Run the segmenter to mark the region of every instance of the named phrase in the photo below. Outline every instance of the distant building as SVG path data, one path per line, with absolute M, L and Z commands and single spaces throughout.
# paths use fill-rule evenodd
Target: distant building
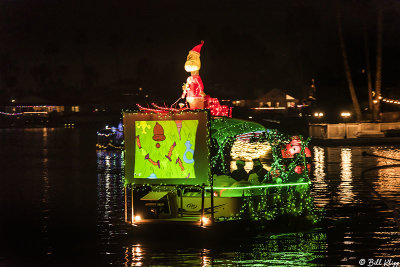
M 281 90 L 276 88 L 275 88 L 255 99 L 251 100 L 247 99 L 248 100 L 236 100 L 232 101 L 232 105 L 240 107 L 254 108 L 267 109 L 280 109 L 295 108 L 300 102 L 300 100 L 293 97 Z
M 67 106 L 54 103 L 51 103 L 46 99 L 34 96 L 29 96 L 29 97 L 18 99 L 12 99 L 10 103 L 2 106 L 1 108 L 4 112 L 12 114 L 13 113 L 50 113 L 79 112 L 80 110 L 80 106 L 74 105 Z

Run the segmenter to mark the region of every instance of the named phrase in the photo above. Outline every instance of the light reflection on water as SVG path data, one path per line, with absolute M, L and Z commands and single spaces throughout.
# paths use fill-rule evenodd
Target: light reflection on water
M 340 203 L 344 204 L 350 204 L 354 201 L 353 184 L 352 186 L 353 181 L 352 166 L 352 152 L 351 148 L 341 148 L 340 157 L 341 155 L 341 172 L 340 179 L 341 177 L 341 182 L 339 186 L 339 199 Z
M 123 153 L 119 152 L 115 152 L 97 151 L 97 158 L 98 173 L 97 193 L 98 197 L 97 201 L 98 207 L 98 226 L 100 238 L 104 243 L 101 245 L 106 245 L 111 242 L 113 237 L 122 234 L 122 235 L 126 234 L 126 231 L 117 229 L 118 225 L 123 223 L 124 219 L 123 203 L 124 199 L 123 190 L 122 165 L 123 167 Z M 102 253 L 108 255 L 113 253 L 107 250 Z
M 386 168 L 378 170 L 377 179 L 376 181 L 371 181 L 375 184 L 375 188 L 380 194 L 391 197 L 389 198 L 398 205 L 400 205 L 400 168 Z M 385 147 L 375 147 L 371 150 L 374 155 L 397 159 L 397 161 L 388 159 L 381 158 L 377 158 L 377 165 L 381 166 L 393 164 L 399 164 L 400 156 L 400 149 L 393 147 L 389 149 Z
M 218 248 L 190 248 L 171 249 L 167 247 L 161 250 L 154 249 L 138 244 L 134 244 L 125 248 L 123 266 L 147 266 L 151 265 L 158 266 L 257 266 L 274 266 L 278 265 L 289 266 L 308 266 L 313 265 L 310 262 L 322 257 L 320 251 L 326 249 L 326 235 L 322 233 L 288 233 L 269 236 L 267 243 L 264 238 L 260 239 L 256 239 L 254 244 L 250 245 L 246 240 L 243 244 L 236 247 Z
M 314 188 L 313 192 L 322 192 L 322 194 L 326 194 L 327 190 L 327 184 L 325 180 L 326 178 L 325 152 L 323 148 L 315 146 L 313 149 L 314 165 L 314 173 L 313 171 L 314 179 Z M 315 203 L 318 208 L 323 208 L 329 203 L 329 199 L 327 198 L 325 199 L 320 199 L 319 203 Z
M 42 128 L 43 133 L 42 137 L 43 145 L 43 155 L 42 162 L 43 166 L 42 169 L 43 189 L 42 200 L 41 198 L 42 206 L 42 228 L 43 238 L 45 243 L 47 247 L 46 250 L 46 254 L 48 255 L 52 254 L 51 248 L 49 244 L 48 228 L 49 226 L 49 192 L 50 188 L 48 172 L 48 145 L 48 132 L 52 129 Z

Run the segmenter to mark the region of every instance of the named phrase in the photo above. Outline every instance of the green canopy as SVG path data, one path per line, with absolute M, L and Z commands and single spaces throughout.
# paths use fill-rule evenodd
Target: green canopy
M 253 132 L 262 131 L 266 131 L 265 127 L 260 124 L 255 122 L 229 118 L 220 118 L 211 120 L 211 137 L 216 139 L 220 146 L 224 144 L 228 137 L 233 137 L 237 135 Z

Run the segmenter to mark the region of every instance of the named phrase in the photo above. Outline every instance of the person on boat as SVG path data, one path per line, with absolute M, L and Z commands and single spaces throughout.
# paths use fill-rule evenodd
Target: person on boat
M 235 170 L 231 173 L 231 177 L 237 181 L 247 181 L 249 176 L 247 172 L 244 170 L 245 162 L 241 160 L 237 160 L 236 163 L 237 169 Z
M 204 92 L 204 88 L 202 80 L 199 74 L 199 71 L 201 66 L 200 55 L 200 51 L 205 41 L 202 41 L 199 45 L 195 46 L 192 50 L 190 50 L 185 63 L 185 70 L 191 73 L 191 76 L 188 77 L 186 84 L 182 87 L 183 91 L 181 98 L 184 99 L 186 96 L 186 101 L 189 103 L 190 109 L 204 109 L 204 97 L 206 96 Z
M 249 182 L 251 182 L 253 184 L 261 184 L 259 183 L 264 182 L 265 178 L 268 173 L 268 171 L 264 168 L 263 167 L 261 162 L 260 159 L 253 159 L 253 168 L 249 173 Z

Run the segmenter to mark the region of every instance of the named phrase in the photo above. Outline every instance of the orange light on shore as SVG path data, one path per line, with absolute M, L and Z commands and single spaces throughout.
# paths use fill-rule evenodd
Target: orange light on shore
M 205 225 L 206 225 L 210 223 L 210 219 L 207 217 L 202 217 L 201 220 L 204 226 Z
M 134 221 L 137 222 L 141 221 L 142 220 L 141 216 L 137 215 L 134 217 Z
M 380 98 L 382 102 L 393 104 L 400 104 L 400 101 L 399 100 L 384 98 Z M 375 99 L 374 101 L 376 101 Z
M 314 115 L 314 117 L 318 117 L 322 118 L 324 115 L 324 113 L 322 112 L 315 112 Z

